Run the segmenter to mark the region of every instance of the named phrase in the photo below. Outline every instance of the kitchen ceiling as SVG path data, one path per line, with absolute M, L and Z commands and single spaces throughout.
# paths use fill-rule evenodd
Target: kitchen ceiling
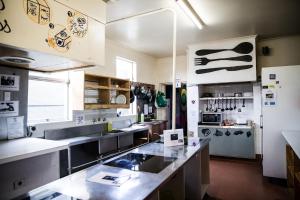
M 177 41 L 177 54 L 184 54 L 187 47 L 190 44 L 202 42 L 257 34 L 262 38 L 267 38 L 287 35 L 300 34 L 300 1 L 298 0 L 189 0 L 194 4 L 199 15 L 206 25 L 202 30 L 199 30 L 182 11 L 176 4 L 174 0 L 112 0 L 108 2 L 107 11 L 107 20 L 109 21 L 144 12 L 160 8 L 174 8 L 178 14 Z M 158 58 L 172 55 L 172 17 L 171 13 L 166 12 L 135 19 L 133 19 L 112 24 L 106 26 L 106 37 L 123 45 Z

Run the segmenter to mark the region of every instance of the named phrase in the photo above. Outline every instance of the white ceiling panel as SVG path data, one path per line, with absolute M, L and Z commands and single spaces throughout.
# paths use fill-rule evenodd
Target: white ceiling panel
M 197 43 L 207 41 L 258 34 L 259 36 L 264 38 L 296 34 L 300 34 L 300 1 L 298 0 L 189 0 L 195 7 L 199 15 L 205 23 L 205 27 L 200 31 L 181 10 L 176 4 L 174 0 L 116 0 L 108 2 L 107 11 L 107 20 L 109 21 L 140 13 L 160 8 L 175 8 L 178 15 L 177 44 L 178 54 L 183 54 L 189 44 Z M 158 57 L 170 56 L 172 52 L 172 15 L 167 12 L 112 24 L 106 27 L 106 34 L 109 39 L 116 41 L 124 45 L 153 56 Z

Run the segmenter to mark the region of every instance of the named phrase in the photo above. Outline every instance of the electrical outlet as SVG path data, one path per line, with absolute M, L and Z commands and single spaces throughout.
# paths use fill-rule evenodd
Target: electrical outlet
M 25 186 L 25 179 L 23 178 L 24 179 L 20 179 L 13 182 L 13 189 L 16 190 L 17 190 Z

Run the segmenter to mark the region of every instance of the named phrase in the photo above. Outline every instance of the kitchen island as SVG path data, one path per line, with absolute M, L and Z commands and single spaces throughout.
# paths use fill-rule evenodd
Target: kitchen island
M 208 156 L 209 139 L 204 139 L 196 146 L 184 146 L 166 147 L 161 143 L 151 143 L 137 148 L 106 161 L 102 164 L 99 164 L 73 174 L 48 184 L 32 191 L 27 195 L 34 196 L 45 194 L 60 196 L 71 197 L 81 199 L 107 199 L 120 200 L 128 199 L 132 200 L 145 199 L 198 199 L 203 198 L 209 182 L 209 154 Z M 112 167 L 104 164 L 131 153 L 136 154 L 142 154 L 153 155 L 163 157 L 167 160 L 170 158 L 175 158 L 172 162 L 158 173 L 151 173 L 143 171 L 134 171 L 116 167 Z M 91 178 L 99 173 L 115 174 L 121 177 L 127 176 L 130 172 L 130 179 L 120 186 L 114 186 L 90 181 Z

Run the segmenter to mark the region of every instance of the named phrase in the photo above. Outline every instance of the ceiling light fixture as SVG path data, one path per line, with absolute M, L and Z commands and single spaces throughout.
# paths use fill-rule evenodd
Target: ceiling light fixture
M 175 0 L 176 2 L 179 6 L 184 12 L 193 22 L 199 29 L 202 29 L 204 24 L 203 22 L 192 6 L 189 2 L 188 0 Z

